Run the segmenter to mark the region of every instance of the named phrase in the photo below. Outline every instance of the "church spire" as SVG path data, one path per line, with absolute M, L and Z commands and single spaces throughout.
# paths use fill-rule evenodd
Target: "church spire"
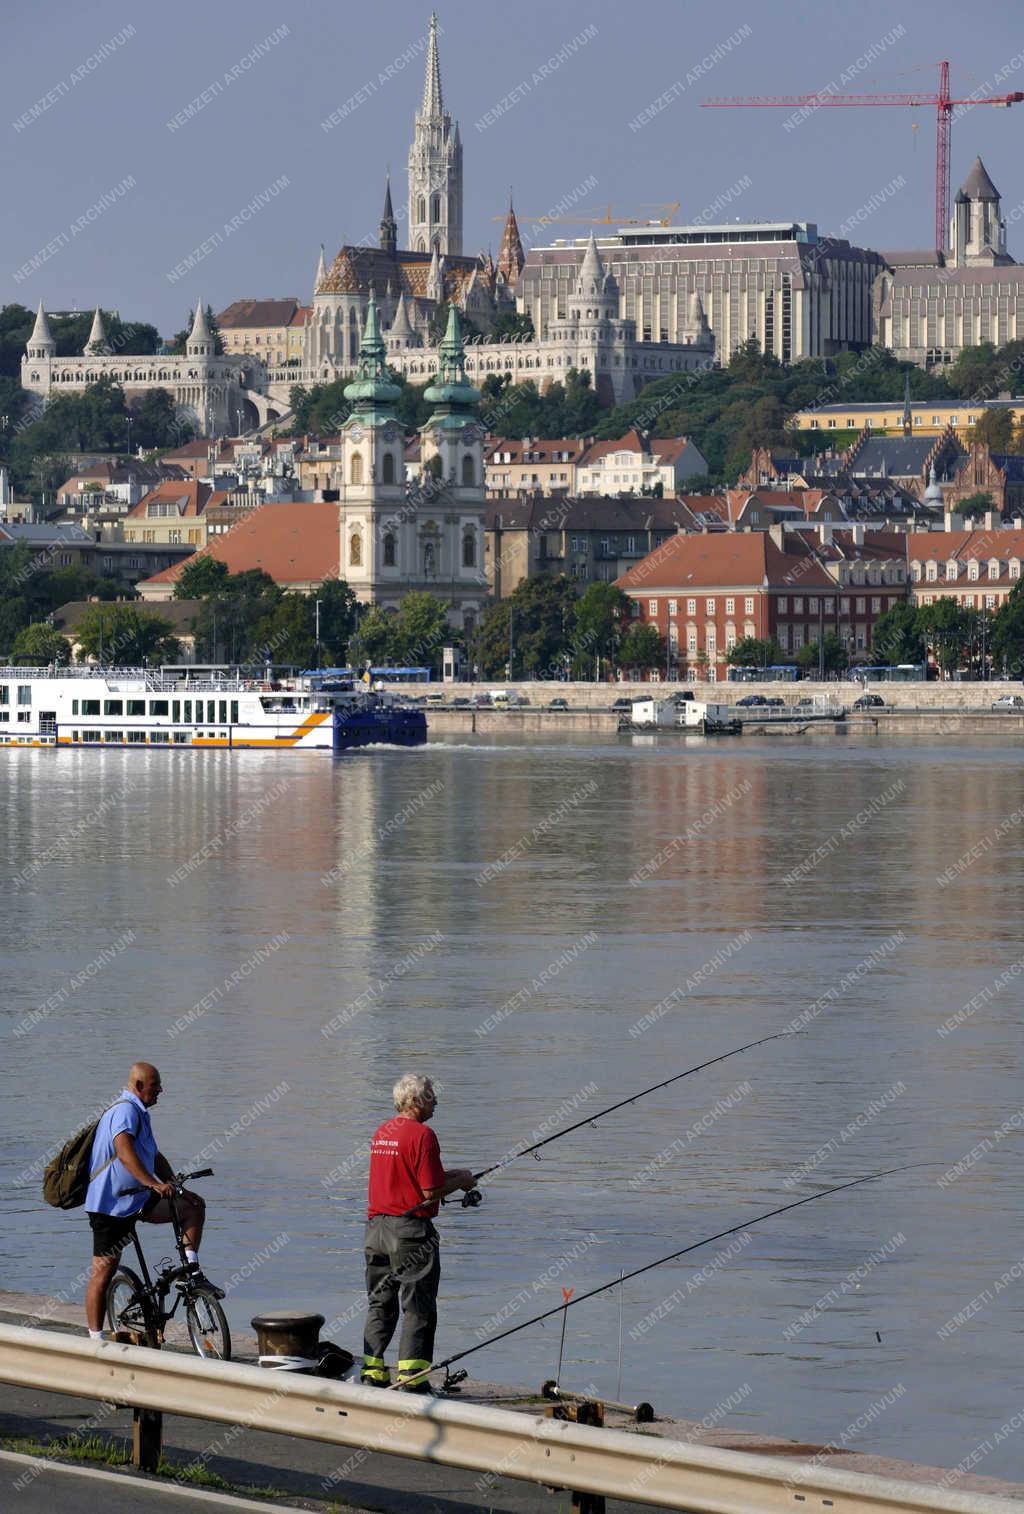
M 903 434 L 906 439 L 913 436 L 913 417 L 910 393 L 910 377 L 908 369 L 905 375 L 904 398 L 902 422 Z
M 323 242 L 320 246 L 319 258 L 314 283 L 314 294 L 320 293 L 322 285 L 326 278 L 325 251 Z
M 500 245 L 497 269 L 504 277 L 507 283 L 511 286 L 515 284 L 525 262 L 525 257 L 513 204 L 512 195 L 510 190 L 509 207 Z
M 390 173 L 386 180 L 386 188 L 383 212 L 380 224 L 380 248 L 391 256 L 395 255 L 397 248 L 397 224 L 393 210 L 390 183 Z
M 443 261 L 439 254 L 438 247 L 435 242 L 433 249 L 426 289 L 427 297 L 437 303 L 442 303 L 444 296 Z
M 437 39 L 437 16 L 435 11 L 431 16 L 424 88 L 422 114 L 425 118 L 439 120 L 443 113 L 443 101 Z

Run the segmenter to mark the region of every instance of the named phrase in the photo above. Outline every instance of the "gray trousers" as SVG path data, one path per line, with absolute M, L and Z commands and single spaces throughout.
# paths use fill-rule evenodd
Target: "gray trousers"
M 364 1372 L 387 1375 L 382 1360 L 397 1327 L 400 1310 L 403 1318 L 398 1365 L 399 1377 L 424 1370 L 432 1360 L 437 1319 L 437 1297 L 440 1275 L 439 1238 L 431 1220 L 412 1217 L 375 1216 L 367 1222 L 365 1238 L 366 1278 L 368 1308 L 364 1334 Z

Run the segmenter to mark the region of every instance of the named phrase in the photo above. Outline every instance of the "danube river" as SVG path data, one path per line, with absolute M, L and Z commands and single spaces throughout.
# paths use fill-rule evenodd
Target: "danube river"
M 569 1310 L 563 1383 L 615 1395 L 619 1392 L 687 1417 L 951 1465 L 975 1454 L 975 1471 L 1024 1478 L 1019 1339 L 1024 1316 L 1021 1030 L 1024 971 L 1024 766 L 1014 739 L 848 738 L 683 742 L 674 738 L 432 741 L 426 749 L 331 756 L 109 752 L 7 753 L 1 827 L 5 911 L 1 1285 L 78 1300 L 90 1247 L 84 1216 L 48 1210 L 38 1192 L 42 1157 L 117 1091 L 133 1057 L 155 1060 L 165 1082 L 154 1128 L 175 1165 L 213 1165 L 205 1270 L 229 1287 L 226 1310 L 238 1330 L 262 1307 L 309 1307 L 325 1314 L 339 1343 L 361 1348 L 361 1245 L 367 1137 L 389 1111 L 389 1087 L 401 1070 L 425 1069 L 441 1087 L 435 1126 L 449 1164 L 482 1166 L 675 1072 L 762 1035 L 804 1029 L 678 1083 L 513 1164 L 489 1185 L 482 1208 L 442 1210 L 444 1273 L 438 1355 L 451 1353 L 644 1263 L 843 1179 L 907 1163 L 931 1163 L 793 1210 Z M 557 1319 L 467 1359 L 476 1376 L 537 1387 L 557 1367 Z

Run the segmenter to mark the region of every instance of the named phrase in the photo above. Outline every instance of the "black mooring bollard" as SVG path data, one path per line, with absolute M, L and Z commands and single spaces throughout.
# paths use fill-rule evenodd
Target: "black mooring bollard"
M 300 1311 L 282 1310 L 257 1316 L 252 1319 L 251 1324 L 257 1335 L 261 1364 L 273 1367 L 272 1357 L 288 1358 L 315 1363 L 318 1356 L 319 1331 L 325 1322 L 324 1316 L 318 1313 L 305 1313 Z

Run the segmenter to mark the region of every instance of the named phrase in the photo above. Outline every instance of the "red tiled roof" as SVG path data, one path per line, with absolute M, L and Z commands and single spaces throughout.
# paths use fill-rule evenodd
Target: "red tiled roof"
M 339 508 L 336 503 L 314 502 L 291 502 L 264 505 L 254 510 L 228 532 L 209 543 L 203 554 L 226 563 L 231 574 L 261 568 L 281 585 L 316 582 L 339 575 Z M 179 563 L 147 579 L 146 583 L 175 583 L 180 576 L 184 563 Z
M 207 505 L 212 491 L 209 485 L 193 480 L 168 480 L 158 485 L 143 496 L 141 500 L 126 513 L 126 519 L 148 518 L 148 505 L 158 502 L 169 503 L 176 506 L 180 517 L 195 517 L 201 514 Z
M 485 460 L 488 465 L 497 465 L 495 456 L 498 452 L 511 454 L 511 464 L 522 464 L 524 451 L 535 455 L 532 459 L 542 462 L 551 462 L 553 452 L 570 453 L 568 461 L 578 461 L 587 451 L 587 439 L 578 437 L 553 439 L 540 438 L 520 439 L 502 437 L 489 442 Z
M 924 532 L 908 532 L 906 538 L 906 553 L 908 561 L 944 561 L 950 559 L 965 561 L 973 557 L 983 561 L 992 558 L 1008 559 L 1012 557 L 1024 558 L 1024 531 L 1012 528 L 1000 528 L 991 531 L 983 529 Z
M 806 587 L 834 587 L 834 581 L 815 559 L 807 544 L 797 539 L 787 541 L 787 551 L 781 552 L 768 532 L 688 534 L 673 536 L 615 581 L 627 593 L 641 593 L 657 589 L 675 589 L 683 591 L 693 587 L 728 586 L 741 587 L 784 586 L 795 578 Z
M 262 300 L 244 299 L 235 301 L 216 317 L 217 326 L 222 330 L 226 328 L 283 327 L 291 323 L 298 306 L 297 300 L 293 297 L 281 299 L 268 299 Z
M 623 436 L 614 440 L 599 441 L 592 444 L 579 460 L 582 464 L 589 465 L 620 450 L 651 456 L 662 464 L 674 463 L 690 444 L 689 437 L 659 438 L 645 438 L 636 428 L 632 428 Z

